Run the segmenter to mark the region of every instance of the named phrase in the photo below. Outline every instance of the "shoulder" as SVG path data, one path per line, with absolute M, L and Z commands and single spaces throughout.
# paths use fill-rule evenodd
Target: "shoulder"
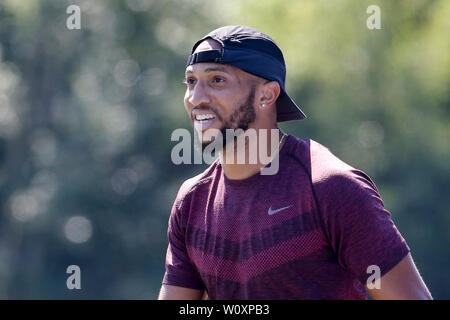
M 311 166 L 311 177 L 313 188 L 322 210 L 329 209 L 337 213 L 339 209 L 352 210 L 356 212 L 361 212 L 365 209 L 381 208 L 383 204 L 375 183 L 365 172 L 346 163 L 333 154 L 329 149 L 317 142 L 310 140 Z
M 311 139 L 302 139 L 292 136 L 288 152 L 290 157 L 296 161 L 308 175 L 314 192 L 319 201 L 331 203 L 335 206 L 340 202 L 345 202 L 350 198 L 355 200 L 369 197 L 374 195 L 378 196 L 378 191 L 374 183 L 366 173 L 353 167 L 337 157 L 331 150 L 318 142 Z
M 371 187 L 375 187 L 375 186 L 367 174 L 345 162 L 339 158 L 328 148 L 313 140 L 309 140 L 310 146 L 309 153 L 310 151 L 310 161 L 311 179 L 314 186 L 324 186 L 328 188 L 338 187 L 342 189 L 348 187 L 356 187 L 368 183 Z
M 344 162 L 334 155 L 328 148 L 317 142 L 311 139 L 301 139 L 294 136 L 290 136 L 292 137 L 288 152 L 289 156 L 302 166 L 309 176 L 313 184 L 326 182 L 333 178 L 343 177 L 344 178 L 348 176 L 354 168 Z
M 315 141 L 311 139 L 311 171 L 312 179 L 314 183 L 321 183 L 329 181 L 335 178 L 342 178 L 344 179 L 350 177 L 352 170 L 356 170 L 354 168 L 340 159 L 335 155 L 334 155 L 330 149 Z
M 174 203 L 177 209 L 181 209 L 181 207 L 185 201 L 186 198 L 201 186 L 210 183 L 217 168 L 218 160 L 216 159 L 209 167 L 199 174 L 188 179 L 184 181 L 181 185 L 179 189 Z

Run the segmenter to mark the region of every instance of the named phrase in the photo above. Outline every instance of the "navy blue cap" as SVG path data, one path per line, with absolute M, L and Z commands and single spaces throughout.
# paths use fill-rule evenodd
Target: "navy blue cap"
M 277 101 L 277 122 L 306 119 L 306 115 L 302 111 L 288 95 L 285 89 L 286 67 L 282 52 L 273 40 L 267 35 L 255 29 L 244 26 L 226 26 L 214 30 L 195 43 L 187 62 L 187 66 L 201 62 L 207 62 L 227 64 L 259 77 L 272 81 L 276 81 L 280 84 L 281 91 Z M 195 53 L 194 52 L 198 45 L 208 37 L 219 42 L 222 46 L 221 50 L 208 50 Z

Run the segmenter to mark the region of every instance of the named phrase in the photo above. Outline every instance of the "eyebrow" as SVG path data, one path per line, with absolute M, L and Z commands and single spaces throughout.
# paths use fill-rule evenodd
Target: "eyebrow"
M 220 67 L 220 66 L 218 67 L 214 67 L 206 68 L 204 71 L 205 73 L 218 71 L 226 73 L 231 75 L 231 73 L 224 67 Z M 193 74 L 194 72 L 190 70 L 186 71 L 186 74 Z

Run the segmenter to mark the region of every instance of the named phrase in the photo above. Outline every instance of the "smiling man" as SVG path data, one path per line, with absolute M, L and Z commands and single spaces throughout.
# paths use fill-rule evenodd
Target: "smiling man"
M 224 155 L 252 151 L 248 141 L 241 150 L 225 138 L 222 147 L 221 156 L 202 173 L 183 183 L 174 202 L 169 220 L 166 268 L 159 299 L 200 299 L 206 295 L 211 299 L 366 299 L 366 289 L 374 299 L 432 299 L 415 266 L 408 246 L 391 219 L 372 180 L 364 173 L 341 161 L 322 145 L 310 139 L 302 139 L 283 133 L 278 127 L 277 122 L 305 119 L 305 115 L 288 95 L 285 86 L 286 68 L 282 52 L 269 36 L 257 30 L 241 26 L 228 26 L 214 30 L 196 43 L 188 60 L 186 71 L 187 87 L 184 104 L 203 145 L 209 145 L 228 130 L 254 131 L 259 142 L 272 146 L 274 142 L 263 130 L 278 130 L 275 152 L 269 147 L 271 158 L 280 162 L 277 174 L 267 175 L 260 174 L 266 165 L 258 157 L 256 163 L 230 163 Z M 373 288 L 367 280 L 374 274 L 370 270 L 379 270 L 379 287 Z

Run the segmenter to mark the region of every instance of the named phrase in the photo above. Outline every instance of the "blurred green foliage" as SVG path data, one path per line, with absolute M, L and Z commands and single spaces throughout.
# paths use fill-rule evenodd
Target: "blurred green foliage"
M 0 6 L 0 299 L 156 299 L 164 271 L 167 219 L 178 188 L 184 180 L 205 169 L 205 165 L 172 165 L 169 152 L 176 143 L 169 140 L 173 129 L 192 127 L 183 106 L 184 86 L 181 82 L 187 57 L 194 42 L 209 31 L 222 25 L 239 24 L 252 26 L 270 35 L 283 50 L 287 65 L 287 90 L 309 117 L 306 121 L 282 123 L 280 128 L 301 138 L 311 138 L 323 144 L 344 161 L 366 172 L 373 178 L 394 221 L 411 248 L 418 267 L 435 299 L 449 299 L 450 214 L 450 102 L 449 98 L 450 62 L 450 1 L 423 1 L 327 1 L 259 0 L 241 1 L 171 0 L 77 1 L 49 0 L 37 1 L 3 0 Z M 82 290 L 68 290 L 66 268 L 73 263 L 81 267 Z M 81 30 L 68 30 L 66 9 L 71 3 L 81 6 Z M 376 3 L 381 9 L 381 30 L 368 30 L 366 7 Z

